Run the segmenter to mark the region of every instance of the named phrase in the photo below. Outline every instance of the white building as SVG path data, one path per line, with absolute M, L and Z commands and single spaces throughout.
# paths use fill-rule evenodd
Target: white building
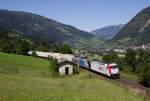
M 119 53 L 126 53 L 126 50 L 122 49 L 115 49 L 112 51 Z
M 59 75 L 63 76 L 61 75 L 72 75 L 73 74 L 74 66 L 75 66 L 72 62 L 68 61 L 63 61 L 65 62 L 61 62 L 59 65 L 59 71 L 58 69 Z

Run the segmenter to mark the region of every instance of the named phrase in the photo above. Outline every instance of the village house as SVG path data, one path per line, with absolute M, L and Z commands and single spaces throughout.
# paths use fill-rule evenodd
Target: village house
M 59 75 L 62 75 L 60 76 L 65 75 L 73 75 L 74 67 L 75 69 L 75 64 L 71 63 L 73 62 L 67 61 L 62 61 L 64 62 L 60 62 L 59 65 L 59 70 L 58 68 Z

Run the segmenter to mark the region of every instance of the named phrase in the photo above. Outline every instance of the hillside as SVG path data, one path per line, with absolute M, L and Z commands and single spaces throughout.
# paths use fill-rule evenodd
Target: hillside
M 120 30 L 124 25 L 122 24 L 118 25 L 107 26 L 99 29 L 97 29 L 91 32 L 93 34 L 99 37 L 101 37 L 105 39 L 112 39 Z
M 22 54 L 27 55 L 27 52 L 31 50 L 47 51 L 51 51 L 61 53 L 68 54 L 72 54 L 72 50 L 71 46 L 67 45 L 69 44 L 58 43 L 56 40 L 56 42 L 40 38 L 36 39 L 34 39 L 31 37 L 23 36 L 22 34 L 15 31 L 10 30 L 2 28 L 0 28 L 0 50 L 7 53 Z
M 24 56 L 11 54 L 1 53 L 0 51 L 0 100 L 3 101 L 143 101 L 141 97 L 134 95 L 130 91 L 115 84 L 111 83 L 106 80 L 102 80 L 100 75 L 96 77 L 90 78 L 89 72 L 83 71 L 79 74 L 74 76 L 58 78 L 53 78 L 52 79 L 50 70 L 49 63 L 47 60 L 35 58 L 27 56 Z
M 150 7 L 144 9 L 136 15 L 130 22 L 125 25 L 113 39 L 113 41 L 116 41 L 122 44 L 127 44 L 128 46 L 128 44 L 132 45 L 130 44 L 134 45 L 137 44 L 135 45 L 140 44 L 138 45 L 143 44 L 145 44 L 150 42 Z
M 12 30 L 20 33 L 24 36 L 32 37 L 32 39 L 36 39 L 40 38 L 47 39 L 53 41 L 62 42 L 66 42 L 72 45 L 76 46 L 82 42 L 82 41 L 89 42 L 87 41 L 93 39 L 94 36 L 93 35 L 89 33 L 78 29 L 72 26 L 63 24 L 54 20 L 48 18 L 35 14 L 19 11 L 12 11 L 4 10 L 0 10 L 0 27 L 10 30 Z

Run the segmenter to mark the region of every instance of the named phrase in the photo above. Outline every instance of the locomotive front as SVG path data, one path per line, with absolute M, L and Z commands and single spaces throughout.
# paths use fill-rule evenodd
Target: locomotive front
M 109 63 L 111 64 L 106 64 L 106 65 L 108 72 L 109 76 L 112 77 L 120 77 L 119 68 L 118 70 L 118 65 L 115 63 Z

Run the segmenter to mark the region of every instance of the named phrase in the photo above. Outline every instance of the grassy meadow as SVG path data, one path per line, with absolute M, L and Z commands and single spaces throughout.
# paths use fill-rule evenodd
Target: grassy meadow
M 19 55 L 2 53 L 0 51 L 0 101 L 143 101 L 143 100 L 140 96 L 134 95 L 133 96 L 132 92 L 126 90 L 126 89 L 109 82 L 105 80 L 102 80 L 100 76 L 97 78 L 90 78 L 89 76 L 89 72 L 84 71 L 81 73 L 77 75 L 65 77 L 57 78 L 53 78 L 52 79 L 49 64 L 50 63 L 46 60 L 27 56 L 23 56 Z

